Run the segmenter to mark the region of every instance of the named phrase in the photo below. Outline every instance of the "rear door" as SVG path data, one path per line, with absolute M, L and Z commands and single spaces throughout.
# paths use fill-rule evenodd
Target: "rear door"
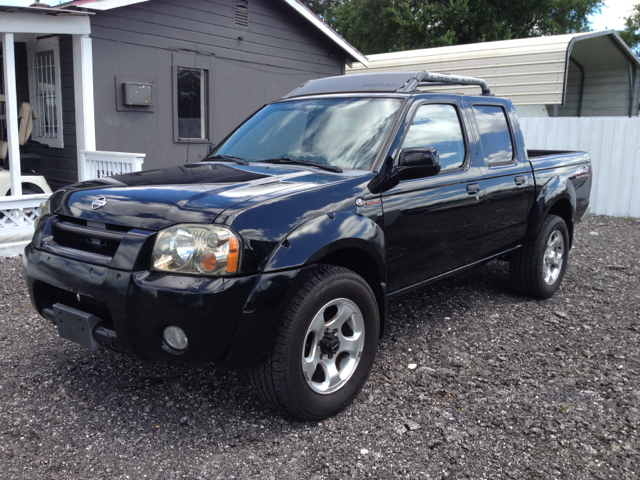
M 532 204 L 534 192 L 534 181 L 530 164 L 524 151 L 520 151 L 516 137 L 519 132 L 515 113 L 509 103 L 498 100 L 493 101 L 469 102 L 480 140 L 480 151 L 479 166 L 484 193 L 482 202 L 485 207 L 483 233 L 484 238 L 482 249 L 484 257 L 496 254 L 522 242 L 526 234 L 529 212 Z
M 405 148 L 432 147 L 438 151 L 442 168 L 441 172 L 434 177 L 405 180 L 382 194 L 387 255 L 389 292 L 394 292 L 450 271 L 478 259 L 483 219 L 481 204 L 481 170 L 476 166 L 475 143 L 467 134 L 466 116 L 461 106 L 459 97 L 445 96 L 426 101 L 417 101 L 410 110 L 390 150 L 397 164 L 400 151 Z

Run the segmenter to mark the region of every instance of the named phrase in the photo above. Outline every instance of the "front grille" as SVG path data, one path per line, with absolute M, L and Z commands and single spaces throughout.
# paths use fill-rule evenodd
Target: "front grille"
M 100 255 L 112 257 L 114 256 L 124 236 L 131 228 L 88 221 L 71 217 L 59 216 L 52 226 L 53 241 L 60 246 Z

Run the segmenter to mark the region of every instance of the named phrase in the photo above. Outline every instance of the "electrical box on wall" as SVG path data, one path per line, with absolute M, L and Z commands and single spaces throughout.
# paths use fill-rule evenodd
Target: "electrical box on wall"
M 124 105 L 131 106 L 148 106 L 153 105 L 153 86 L 151 83 L 123 82 L 122 85 L 122 100 Z

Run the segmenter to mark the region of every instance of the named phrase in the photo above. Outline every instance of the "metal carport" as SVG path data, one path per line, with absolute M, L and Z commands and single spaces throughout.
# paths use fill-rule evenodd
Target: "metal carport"
M 592 32 L 481 43 L 369 55 L 369 68 L 356 64 L 347 70 L 347 74 L 393 71 L 426 71 L 484 78 L 495 95 L 510 98 L 516 106 L 529 105 L 549 106 L 550 114 L 560 116 L 637 116 L 640 87 L 639 69 L 640 63 L 616 32 L 610 31 Z M 451 88 L 437 87 L 449 91 L 469 93 L 478 91 L 473 87 L 459 87 Z

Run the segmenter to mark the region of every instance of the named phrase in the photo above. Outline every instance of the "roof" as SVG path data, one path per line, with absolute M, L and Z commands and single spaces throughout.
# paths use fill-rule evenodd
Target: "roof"
M 22 41 L 26 39 L 21 35 L 46 35 L 73 34 L 88 35 L 91 31 L 89 17 L 93 13 L 39 6 L 19 7 L 14 6 L 0 5 L 0 33 L 10 33 L 17 35 L 14 41 Z
M 445 85 L 449 84 L 462 85 L 473 85 L 481 88 L 483 95 L 492 95 L 484 79 L 436 74 L 425 72 L 383 72 L 381 73 L 372 73 L 344 76 L 339 76 L 310 80 L 288 94 L 284 98 L 296 97 L 310 95 L 344 93 L 404 93 L 409 94 L 422 93 L 416 88 L 420 86 Z
M 515 104 L 564 104 L 569 66 L 571 62 L 579 62 L 585 71 L 603 71 L 616 68 L 628 68 L 629 62 L 639 68 L 639 61 L 614 30 L 593 32 L 479 43 L 370 55 L 368 72 L 414 71 L 425 71 L 485 78 L 495 96 L 509 97 Z M 472 87 L 437 87 L 448 91 L 465 92 Z M 347 74 L 359 74 L 364 71 L 360 65 L 347 69 Z
M 308 21 L 342 50 L 346 53 L 351 60 L 358 62 L 365 67 L 369 64 L 366 57 L 348 42 L 337 32 L 328 25 L 305 5 L 299 0 L 282 0 Z M 151 0 L 77 0 L 61 4 L 62 7 L 74 6 L 99 11 L 104 11 L 149 1 Z
M 54 8 L 46 6 L 39 7 L 29 6 L 25 7 L 8 5 L 0 5 L 0 12 L 13 13 L 25 12 L 26 13 L 32 13 L 56 16 L 84 16 L 91 15 L 90 13 L 73 10 Z
M 417 72 L 386 72 L 382 73 L 376 73 L 345 76 L 337 76 L 311 80 L 306 82 L 285 96 L 285 98 L 307 95 L 334 93 L 361 92 L 376 92 L 385 93 L 396 92 L 408 83 L 408 81 L 416 76 Z

